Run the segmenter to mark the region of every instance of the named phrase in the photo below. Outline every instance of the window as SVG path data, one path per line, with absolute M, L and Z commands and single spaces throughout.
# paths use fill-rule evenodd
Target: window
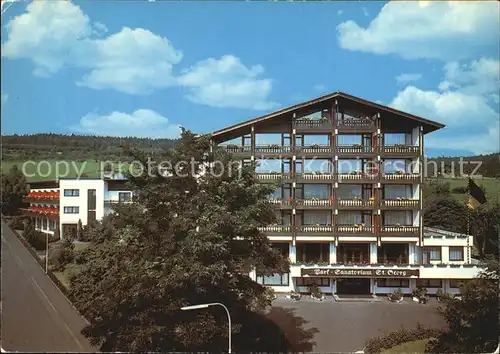
M 319 199 L 328 199 L 329 193 L 329 185 L 323 184 L 304 184 L 303 187 L 303 195 L 304 199 L 318 198 Z
M 68 207 L 64 207 L 64 214 L 78 214 L 79 212 L 79 207 L 74 206 L 70 206 Z
M 406 172 L 407 170 L 407 161 L 402 159 L 385 159 L 383 163 L 383 165 L 384 173 L 389 174 L 393 174 L 397 172 L 397 171 Z
M 409 279 L 386 278 L 385 278 L 379 278 L 381 279 L 377 279 L 377 286 L 380 287 L 389 287 L 404 288 L 408 288 L 409 286 Z
M 424 251 L 429 254 L 429 260 L 432 261 L 440 261 L 441 259 L 441 248 L 439 247 L 426 247 Z
M 361 198 L 362 194 L 362 187 L 361 185 L 357 185 L 339 184 L 339 186 L 337 190 L 337 198 L 339 199 L 346 200 L 350 200 L 358 198 Z
M 467 280 L 457 280 L 451 279 L 450 281 L 449 279 L 449 284 L 450 288 L 459 288 L 466 283 Z
M 388 199 L 407 198 L 411 198 L 412 196 L 412 186 L 410 185 L 391 185 L 389 186 L 384 186 L 383 195 L 384 193 L 384 199 Z
M 64 196 L 79 196 L 79 189 L 64 189 Z
M 463 247 L 449 247 L 449 260 L 452 261 L 463 261 L 464 259 Z
M 306 277 L 299 277 L 301 278 L 296 278 L 296 285 L 299 286 L 310 286 L 315 284 L 319 286 L 330 286 L 330 278 L 326 278 Z
M 412 211 L 387 211 L 382 214 L 383 220 L 383 225 L 385 226 L 398 225 L 412 225 L 413 215 L 412 216 Z
M 42 225 L 41 229 L 45 230 L 49 227 L 47 227 L 48 218 L 47 220 L 44 216 L 42 219 Z
M 131 200 L 131 192 L 119 192 L 119 202 L 130 202 Z
M 439 279 L 417 279 L 417 286 L 427 287 L 432 288 L 438 288 L 442 287 L 442 281 Z
M 48 223 L 48 227 L 49 231 L 54 231 L 55 229 L 56 222 L 54 221 L 50 221 L 49 219 Z
M 269 276 L 257 276 L 257 283 L 264 285 L 283 286 L 288 286 L 289 284 L 289 275 L 288 273 L 284 273 L 282 274 L 276 274 Z
M 280 251 L 280 252 L 283 256 L 288 257 L 289 255 L 289 243 L 272 243 L 271 246 L 272 247 Z

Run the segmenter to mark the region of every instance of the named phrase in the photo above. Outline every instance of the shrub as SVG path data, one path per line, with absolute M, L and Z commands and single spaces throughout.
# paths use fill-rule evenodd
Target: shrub
M 399 289 L 395 290 L 390 294 L 388 296 L 389 299 L 393 301 L 397 301 L 402 299 L 404 294 L 403 293 L 401 290 L 402 289 Z
M 443 332 L 440 329 L 426 328 L 419 324 L 416 329 L 410 330 L 406 329 L 402 329 L 383 336 L 376 337 L 372 338 L 365 342 L 364 352 L 367 354 L 375 353 L 379 353 L 383 351 L 408 342 L 412 341 L 438 337 Z
M 26 217 L 24 216 L 14 216 L 9 220 L 9 224 L 12 229 L 19 230 L 24 230 L 25 220 L 26 222 Z
M 457 194 L 463 194 L 467 193 L 467 187 L 463 186 L 464 187 L 460 186 L 459 187 L 455 187 L 451 189 L 451 192 Z

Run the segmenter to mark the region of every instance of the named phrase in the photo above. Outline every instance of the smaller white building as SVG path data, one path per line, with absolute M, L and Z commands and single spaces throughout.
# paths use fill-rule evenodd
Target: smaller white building
M 53 234 L 58 227 L 62 238 L 69 233 L 76 236 L 78 221 L 85 225 L 102 218 L 112 212 L 112 206 L 117 203 L 130 203 L 132 199 L 132 191 L 127 187 L 125 179 L 78 178 L 80 179 L 60 179 L 56 181 L 47 181 L 30 183 L 27 200 L 30 204 L 29 208 L 24 211 L 33 217 L 36 229 L 42 232 Z

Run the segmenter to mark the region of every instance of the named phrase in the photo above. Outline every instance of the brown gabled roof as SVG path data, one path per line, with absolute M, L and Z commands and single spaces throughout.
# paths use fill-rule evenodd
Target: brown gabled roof
M 424 118 L 382 105 L 354 96 L 338 91 L 308 101 L 284 108 L 271 113 L 248 120 L 213 132 L 212 135 L 215 137 L 228 133 L 234 130 L 243 128 L 259 122 L 268 120 L 288 114 L 306 107 L 337 98 L 339 98 L 384 112 L 410 119 L 421 123 L 424 127 L 424 133 L 428 133 L 443 128 L 445 125 Z

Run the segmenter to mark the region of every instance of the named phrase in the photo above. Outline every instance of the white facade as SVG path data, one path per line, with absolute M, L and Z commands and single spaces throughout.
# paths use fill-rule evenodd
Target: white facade
M 61 238 L 64 238 L 64 230 L 69 226 L 74 229 L 81 220 L 83 227 L 89 223 L 88 217 L 95 213 L 95 219 L 98 220 L 111 213 L 113 204 L 121 202 L 130 202 L 132 193 L 125 185 L 125 180 L 113 180 L 84 178 L 86 179 L 62 179 L 58 181 L 53 181 L 52 185 L 45 187 L 45 184 L 49 184 L 52 182 L 46 182 L 32 183 L 30 186 L 29 200 L 31 213 L 34 217 L 35 228 L 40 231 L 52 234 L 58 225 Z M 39 197 L 42 193 L 50 193 L 51 198 Z M 95 205 L 89 198 L 93 198 L 95 190 Z M 53 211 L 54 208 L 58 211 L 56 215 Z M 46 212 L 51 209 L 51 213 Z

